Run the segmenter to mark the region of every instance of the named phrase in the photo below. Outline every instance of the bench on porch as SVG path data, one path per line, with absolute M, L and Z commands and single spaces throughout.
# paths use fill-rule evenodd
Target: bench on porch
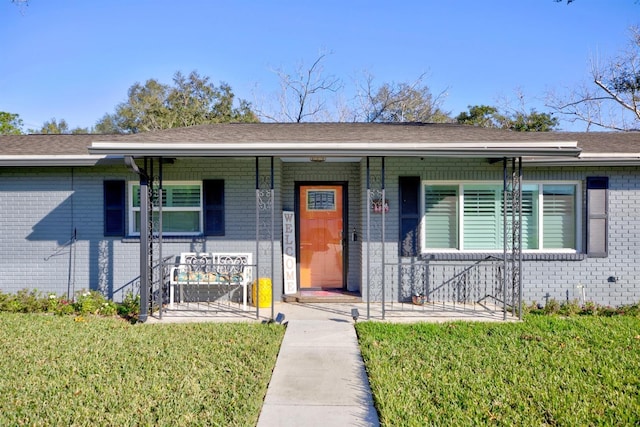
M 245 311 L 247 307 L 247 287 L 252 281 L 252 253 L 204 253 L 186 252 L 180 254 L 180 262 L 176 267 L 172 267 L 170 273 L 170 307 L 174 307 L 176 286 L 179 292 L 178 302 L 183 302 L 183 289 L 187 287 L 220 286 L 241 286 L 243 290 L 242 306 Z

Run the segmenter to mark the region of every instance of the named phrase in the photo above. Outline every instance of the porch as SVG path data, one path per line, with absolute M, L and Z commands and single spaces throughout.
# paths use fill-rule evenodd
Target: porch
M 365 303 L 358 308 L 361 318 L 387 318 L 401 312 L 403 317 L 431 312 L 496 313 L 503 318 L 522 302 L 522 156 L 575 156 L 580 152 L 574 141 L 539 141 L 511 133 L 484 133 L 482 138 L 467 133 L 468 128 L 416 124 L 403 126 L 306 124 L 298 126 L 267 125 L 251 126 L 206 126 L 168 132 L 167 142 L 159 135 L 139 135 L 128 141 L 95 141 L 89 152 L 122 156 L 130 170 L 139 176 L 139 218 L 134 218 L 140 233 L 140 274 L 141 320 L 158 312 L 168 315 L 173 311 L 163 309 L 167 271 L 157 274 L 152 266 L 168 252 L 163 247 L 163 215 L 164 203 L 164 165 L 188 165 L 179 159 L 226 158 L 243 163 L 236 168 L 201 166 L 207 172 L 194 187 L 195 200 L 206 192 L 206 201 L 194 203 L 197 220 L 191 232 L 196 236 L 182 241 L 182 252 L 237 251 L 252 253 L 252 278 L 269 279 L 272 284 L 272 309 L 255 310 L 256 321 L 267 313 L 272 320 L 281 297 L 307 287 L 316 288 L 328 285 L 309 281 L 309 270 L 319 275 L 342 270 L 330 284 L 360 293 Z M 486 247 L 498 258 L 488 270 L 462 264 L 486 258 L 486 253 L 451 255 L 446 249 L 461 249 L 456 245 L 435 245 L 435 254 L 420 250 L 420 183 L 435 173 L 440 165 L 424 160 L 433 158 L 466 159 L 470 176 L 502 182 L 502 188 L 492 188 L 493 215 L 496 243 Z M 317 233 L 303 236 L 306 224 L 299 224 L 305 212 L 336 213 L 337 233 L 324 233 L 337 240 L 317 241 Z M 310 257 L 302 249 L 310 241 L 315 256 L 334 248 L 337 255 L 331 269 L 302 263 Z M 234 280 L 177 274 L 175 282 L 207 286 L 207 296 L 217 285 Z M 211 298 L 195 305 L 203 314 L 234 313 L 233 303 L 221 308 Z M 410 213 L 399 208 L 405 199 L 399 184 L 403 174 L 409 174 L 413 209 Z M 281 239 L 283 213 L 297 211 L 294 237 Z M 437 175 L 442 182 L 460 178 L 458 168 L 448 168 Z M 294 257 L 290 271 L 283 271 L 283 254 Z M 225 179 L 234 183 L 234 191 L 224 198 Z M 437 273 L 433 260 L 452 262 Z M 414 306 L 411 301 L 414 295 L 425 297 L 423 306 Z M 179 166 L 171 166 L 166 176 L 180 174 Z M 312 188 L 301 197 L 302 190 L 311 185 L 324 187 Z M 172 310 L 189 313 L 192 306 Z M 177 241 L 172 241 L 169 251 L 174 254 Z M 351 309 L 337 311 L 350 318 Z M 339 202 L 344 200 L 355 201 L 348 206 Z M 255 181 L 255 200 L 250 193 Z M 235 170 L 243 171 L 241 175 L 230 175 Z M 288 164 L 305 163 L 304 168 Z M 281 242 L 292 243 L 284 249 Z M 341 188 L 323 188 L 331 184 Z
M 369 310 L 371 321 L 394 323 L 473 321 L 491 322 L 496 321 L 519 321 L 518 317 L 508 313 L 505 320 L 504 313 L 497 307 L 490 309 L 478 305 L 474 307 L 467 307 L 457 306 L 452 303 L 416 305 L 409 303 L 388 303 L 384 308 L 385 315 L 383 320 L 383 303 L 343 303 L 321 302 L 308 303 L 286 302 L 275 302 L 273 306 L 275 317 L 271 316 L 271 307 L 257 310 L 244 311 L 235 304 L 229 304 L 225 302 L 213 302 L 211 303 L 185 303 L 175 304 L 174 309 L 164 309 L 161 320 L 157 312 L 149 316 L 147 322 L 268 322 L 278 318 L 280 314 L 284 315 L 282 323 L 292 320 L 329 320 L 337 322 L 354 322 L 352 313 L 355 308 L 358 312 L 357 321 L 367 321 L 367 310 Z

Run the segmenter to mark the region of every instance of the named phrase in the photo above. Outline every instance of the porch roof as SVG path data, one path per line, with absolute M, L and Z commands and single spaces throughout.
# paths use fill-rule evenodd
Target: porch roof
M 255 156 L 294 157 L 397 156 L 484 157 L 559 156 L 578 156 L 581 151 L 576 140 L 549 139 L 546 134 L 522 133 L 460 125 L 409 123 L 396 124 L 346 123 L 260 123 L 256 124 L 222 124 L 204 125 L 124 136 L 115 140 L 100 140 L 93 142 L 89 149 L 91 154 L 116 154 L 130 156 L 227 156 L 232 157 Z
M 525 162 L 532 165 L 604 165 L 609 166 L 640 165 L 640 132 L 515 132 L 451 124 L 412 124 L 318 123 L 258 123 L 254 124 L 223 124 L 205 125 L 129 135 L 0 135 L 0 166 L 88 166 L 114 161 L 121 162 L 124 155 L 139 156 L 254 156 L 309 157 L 313 155 L 327 157 L 403 156 L 458 156 L 485 157 L 522 156 Z

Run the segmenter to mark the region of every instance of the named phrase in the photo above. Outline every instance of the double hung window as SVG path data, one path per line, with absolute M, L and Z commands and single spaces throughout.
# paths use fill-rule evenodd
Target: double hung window
M 170 235 L 194 235 L 202 233 L 203 221 L 202 182 L 168 182 L 163 184 L 162 193 L 162 224 L 163 234 Z M 141 228 L 141 210 L 140 185 L 136 183 L 130 183 L 130 196 L 129 229 L 132 235 L 139 235 Z M 159 211 L 159 189 L 154 187 L 152 196 L 154 200 L 154 212 Z
M 482 251 L 501 251 L 504 245 L 504 196 L 502 183 L 450 182 L 423 182 L 422 252 L 445 251 L 475 252 Z M 522 248 L 526 251 L 543 251 L 576 252 L 580 243 L 578 238 L 579 220 L 579 184 L 575 182 L 543 182 L 541 183 L 524 183 L 522 187 L 521 210 Z M 506 204 L 507 229 L 511 231 L 513 214 L 519 219 L 521 214 L 512 211 L 511 203 Z

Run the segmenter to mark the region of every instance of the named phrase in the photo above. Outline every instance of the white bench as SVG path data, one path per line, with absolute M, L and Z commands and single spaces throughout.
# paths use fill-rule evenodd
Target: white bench
M 203 253 L 187 252 L 181 253 L 179 265 L 170 269 L 170 307 L 173 307 L 176 286 L 195 285 L 243 286 L 243 310 L 247 309 L 247 289 L 252 280 L 252 253 Z M 182 291 L 180 293 L 178 302 L 182 302 Z

